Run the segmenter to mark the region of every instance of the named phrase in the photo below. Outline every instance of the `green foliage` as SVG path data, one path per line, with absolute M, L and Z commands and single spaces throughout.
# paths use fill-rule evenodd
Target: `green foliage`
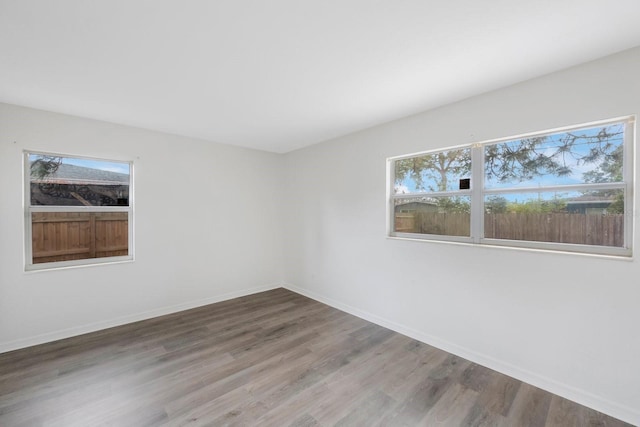
M 396 184 L 400 184 L 408 175 L 415 184 L 417 190 L 440 191 L 446 191 L 448 187 L 449 176 L 463 176 L 469 173 L 471 168 L 471 153 L 469 149 L 463 149 L 461 150 L 453 150 L 404 159 L 395 161 L 395 180 Z M 437 184 L 437 188 L 431 186 L 425 188 L 425 180 L 434 180 Z
M 537 176 L 547 174 L 558 174 L 559 164 L 555 161 L 553 157 L 538 151 L 538 147 L 547 142 L 547 136 L 541 137 L 529 138 L 497 144 L 487 146 L 485 150 L 485 174 L 488 179 L 495 177 L 499 182 L 522 181 L 529 180 Z
M 537 214 L 544 213 L 561 213 L 566 212 L 567 203 L 562 199 L 558 198 L 551 200 L 529 200 L 522 202 L 510 202 L 505 197 L 499 196 L 489 196 L 485 204 L 485 210 L 487 214 L 521 213 Z
M 623 214 L 624 212 L 624 194 L 620 193 L 615 196 L 615 197 L 614 201 L 607 208 L 607 213 L 612 214 Z
M 616 149 L 611 152 L 604 155 L 601 163 L 597 170 L 586 172 L 583 176 L 586 182 L 594 183 L 611 182 L 619 182 L 623 180 L 623 162 L 624 154 L 622 145 L 619 145 Z
M 31 162 L 30 167 L 30 173 L 31 177 L 38 179 L 42 179 L 56 172 L 62 163 L 62 157 L 58 157 L 41 155 Z
M 567 205 L 565 201 L 561 199 L 554 199 L 552 200 L 529 200 L 523 203 L 511 202 L 506 205 L 506 212 L 511 213 L 543 214 L 552 213 L 565 213 Z
M 592 165 L 581 175 L 585 183 L 610 183 L 623 181 L 624 145 L 622 141 L 624 134 L 624 124 L 617 123 L 612 125 L 521 139 L 486 145 L 484 149 L 484 164 L 486 180 L 508 184 L 526 181 L 537 182 L 535 177 L 563 177 L 580 173 L 583 165 Z M 471 149 L 455 149 L 395 161 L 395 181 L 398 186 L 411 180 L 417 191 L 446 191 L 456 189 L 449 185 L 451 180 L 466 177 L 471 171 Z M 485 207 L 486 213 L 558 213 L 567 212 L 567 203 L 560 198 L 552 200 L 528 200 L 518 203 L 509 201 L 510 197 L 492 195 L 486 199 Z M 585 190 L 583 194 L 613 201 L 607 209 L 609 213 L 624 213 L 624 201 L 619 189 Z M 438 198 L 438 207 L 441 212 L 469 212 L 469 201 L 463 198 Z M 555 180 L 544 178 L 541 185 Z
M 620 125 L 604 126 L 594 135 L 585 131 L 581 133 L 567 132 L 551 143 L 549 136 L 526 138 L 487 146 L 485 153 L 485 173 L 488 180 L 494 178 L 501 182 L 509 182 L 530 180 L 537 176 L 550 175 L 561 177 L 572 175 L 571 164 L 590 164 L 598 162 L 602 162 L 598 172 L 584 173 L 584 178 L 589 182 L 610 182 L 612 178 L 616 178 L 619 171 L 621 179 L 622 161 L 622 144 L 614 144 L 614 140 L 623 134 L 623 129 Z M 585 151 L 582 145 L 590 147 Z
M 508 202 L 506 198 L 502 196 L 497 196 L 489 196 L 485 204 L 485 208 L 487 213 L 492 214 L 506 213 L 508 210 Z
M 609 153 L 603 154 L 601 163 L 597 169 L 584 173 L 583 176 L 586 182 L 593 183 L 619 182 L 623 181 L 623 169 L 624 149 L 623 145 L 620 145 Z M 615 198 L 611 205 L 607 208 L 607 212 L 614 214 L 624 213 L 624 196 L 617 190 L 612 189 L 608 190 L 591 191 L 585 194 L 605 198 Z
M 618 182 L 623 181 L 623 161 L 624 155 L 623 150 L 623 146 L 621 145 L 612 152 L 606 155 L 597 169 L 585 173 L 583 176 L 586 182 L 595 183 Z M 610 197 L 616 194 L 617 190 L 602 190 L 597 192 L 590 192 L 590 194 L 605 197 Z
M 442 197 L 437 199 L 437 205 L 440 212 L 451 213 L 470 213 L 470 203 L 468 199 L 460 197 Z
M 594 130 L 594 128 L 571 132 L 527 138 L 487 145 L 484 152 L 485 156 L 484 162 L 486 179 L 504 183 L 529 181 L 538 176 L 568 176 L 573 173 L 576 165 L 591 164 L 599 164 L 598 169 L 582 174 L 587 183 L 622 181 L 623 144 L 619 142 L 624 132 L 624 125 L 616 124 Z M 399 160 L 395 161 L 395 183 L 400 186 L 407 179 L 411 179 L 417 191 L 446 191 L 454 188 L 449 188 L 449 180 L 468 176 L 471 170 L 471 149 L 456 149 Z

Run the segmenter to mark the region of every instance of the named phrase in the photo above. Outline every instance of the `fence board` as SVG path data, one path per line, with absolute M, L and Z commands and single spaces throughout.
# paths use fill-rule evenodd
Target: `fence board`
M 485 237 L 498 239 L 519 240 L 604 246 L 620 247 L 624 246 L 624 215 L 620 214 L 603 215 L 558 213 L 540 214 L 522 213 L 506 213 L 502 214 L 485 214 Z
M 415 216 L 412 214 L 396 214 L 395 219 L 395 223 L 394 230 L 397 232 L 406 232 L 410 233 L 415 232 Z
M 470 214 L 466 213 L 448 213 L 426 212 L 419 212 L 417 215 L 417 225 L 420 227 L 418 232 L 425 234 L 460 236 L 470 236 Z
M 128 255 L 128 214 L 124 212 L 92 213 L 80 212 L 55 212 L 51 213 L 36 212 L 32 214 L 32 252 L 33 264 L 38 263 Z
M 517 240 L 619 247 L 624 247 L 624 214 L 601 215 L 569 213 L 551 213 L 547 214 L 525 213 L 503 213 L 501 214 L 485 214 L 484 221 L 484 237 L 494 239 Z M 400 232 L 426 234 L 462 236 L 470 236 L 470 214 L 463 213 L 413 212 L 415 213 L 399 213 L 395 215 L 395 231 Z

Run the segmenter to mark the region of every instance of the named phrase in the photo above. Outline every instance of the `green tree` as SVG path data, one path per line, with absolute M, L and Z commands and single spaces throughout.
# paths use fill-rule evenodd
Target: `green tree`
M 602 160 L 597 169 L 583 173 L 583 179 L 587 182 L 592 183 L 623 182 L 623 171 L 624 149 L 623 145 L 619 145 L 609 153 L 605 153 L 602 157 Z M 624 194 L 618 189 L 612 189 L 610 190 L 602 190 L 586 192 L 585 194 L 598 197 L 614 199 L 607 209 L 607 212 L 613 214 L 620 214 L 624 213 Z
M 38 179 L 42 179 L 56 172 L 62 163 L 62 157 L 39 155 L 35 160 L 31 161 L 30 166 L 30 173 L 31 177 Z
M 616 193 L 614 200 L 607 208 L 607 212 L 611 214 L 623 214 L 625 206 L 624 201 L 624 194 L 622 193 L 618 193 L 617 195 Z
M 508 202 L 506 198 L 502 196 L 493 195 L 488 197 L 486 202 L 485 207 L 486 213 L 493 214 L 506 213 L 508 209 Z
M 395 162 L 395 181 L 398 186 L 408 177 L 414 182 L 417 190 L 442 191 L 448 190 L 449 181 L 450 177 L 458 177 L 463 176 L 469 173 L 471 168 L 471 154 L 469 149 L 463 149 L 461 150 L 452 150 L 399 160 Z M 424 183 L 426 182 L 435 182 L 436 186 Z
M 615 161 L 622 159 L 622 143 L 615 143 L 623 134 L 624 130 L 623 125 L 618 124 L 603 127 L 596 133 L 584 131 L 580 133 L 574 132 L 565 132 L 558 138 L 551 140 L 550 136 L 527 138 L 487 146 L 485 153 L 485 172 L 487 179 L 495 179 L 500 182 L 526 181 L 542 175 L 567 176 L 572 174 L 571 165 L 590 164 L 598 162 L 609 165 L 610 169 L 599 167 L 599 171 L 588 178 L 595 180 L 604 179 L 616 173 Z
M 540 214 L 545 213 L 561 213 L 566 212 L 566 202 L 561 198 L 555 198 L 552 200 L 528 200 L 522 203 L 512 202 L 508 203 L 506 208 L 507 212 L 514 213 Z
M 470 204 L 468 199 L 460 197 L 440 197 L 437 201 L 437 205 L 440 212 L 447 213 L 470 213 Z
M 623 181 L 623 162 L 624 156 L 623 145 L 619 145 L 613 151 L 602 154 L 602 161 L 597 169 L 584 173 L 583 178 L 587 182 L 594 183 L 615 182 L 619 182 Z
M 538 150 L 547 142 L 547 136 L 542 137 L 528 138 L 497 144 L 487 146 L 485 150 L 485 174 L 488 179 L 495 178 L 500 182 L 522 181 L 529 180 L 537 176 L 547 174 L 559 175 L 563 172 L 559 171 L 560 165 L 554 158 L 556 153 L 549 155 Z
M 602 127 L 594 133 L 593 128 L 580 131 L 560 133 L 556 135 L 525 138 L 485 146 L 485 175 L 488 180 L 496 180 L 503 183 L 528 181 L 538 176 L 550 175 L 560 177 L 571 175 L 576 165 L 600 163 L 598 170 L 586 173 L 584 178 L 590 182 L 610 182 L 614 177 L 621 176 L 623 151 L 620 139 L 624 131 L 624 126 L 619 124 Z M 395 183 L 399 186 L 408 178 L 412 180 L 417 190 L 428 191 L 449 191 L 450 180 L 467 176 L 471 169 L 471 149 L 456 149 L 398 160 L 395 163 Z

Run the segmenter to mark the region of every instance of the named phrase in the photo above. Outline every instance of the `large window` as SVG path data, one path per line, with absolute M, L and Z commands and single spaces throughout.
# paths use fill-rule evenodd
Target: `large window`
M 524 247 L 627 256 L 631 255 L 632 226 L 633 138 L 633 117 L 553 131 L 389 159 L 390 181 L 390 236 Z
M 25 247 L 26 269 L 31 270 L 119 261 L 132 259 L 132 164 L 127 162 L 92 159 L 47 153 L 25 152 Z

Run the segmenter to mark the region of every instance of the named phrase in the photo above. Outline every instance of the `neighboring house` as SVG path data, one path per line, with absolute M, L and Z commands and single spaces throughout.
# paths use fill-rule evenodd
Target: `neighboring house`
M 31 178 L 31 201 L 33 205 L 84 206 L 108 206 L 127 205 L 129 197 L 129 175 L 125 174 L 66 164 L 61 164 L 55 172 L 40 179 Z
M 395 207 L 395 214 L 402 213 L 430 212 L 438 212 L 438 207 L 436 202 L 430 201 L 424 200 L 426 201 L 414 201 L 406 203 L 397 204 Z
M 606 214 L 609 206 L 614 202 L 614 198 L 610 196 L 602 196 L 584 195 L 577 197 L 568 199 L 566 202 L 566 212 L 571 213 L 590 214 L 599 215 Z

